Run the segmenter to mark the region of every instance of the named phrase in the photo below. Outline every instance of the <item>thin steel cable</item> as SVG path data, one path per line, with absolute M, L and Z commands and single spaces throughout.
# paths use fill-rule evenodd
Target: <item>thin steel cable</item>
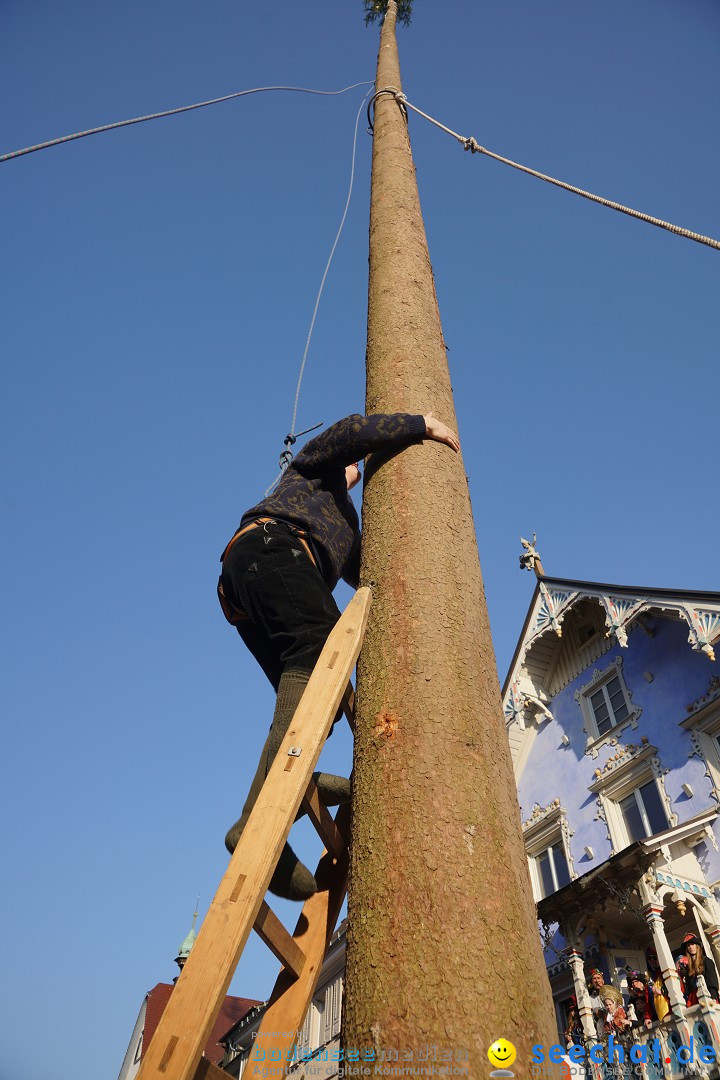
M 88 136 L 127 126 L 178 114 L 220 103 L 251 94 L 272 91 L 291 91 L 326 96 L 336 96 L 362 85 L 371 85 L 370 81 L 362 81 L 337 91 L 325 91 L 293 86 L 271 86 L 254 88 L 236 92 L 213 99 L 93 128 L 23 148 L 0 156 L 0 163 L 44 149 Z
M 303 355 L 295 396 L 290 431 L 294 431 L 301 384 L 311 339 L 320 301 L 330 266 L 346 220 L 353 189 L 356 155 L 358 125 L 361 112 L 366 101 L 372 90 L 366 93 L 359 107 L 355 122 L 353 142 L 349 188 L 340 224 L 326 265 L 317 296 Z
M 465 150 L 482 154 L 511 167 L 594 202 L 666 230 L 672 233 L 694 241 L 715 249 L 720 250 L 720 241 L 710 237 L 691 231 L 658 218 L 643 213 L 587 191 L 530 168 L 493 152 L 482 146 L 472 137 L 464 137 L 438 121 L 409 102 L 404 94 L 399 92 L 393 87 L 379 92 L 393 94 L 400 105 L 411 109 L 442 130 L 449 134 L 463 145 Z
M 328 258 L 317 295 L 303 354 L 294 400 L 291 424 L 286 441 L 290 438 L 295 441 L 294 431 L 301 386 L 312 336 L 321 298 L 332 260 L 343 230 L 351 199 L 354 181 L 358 127 L 360 116 L 366 101 L 372 91 L 372 85 L 370 90 L 366 93 L 359 107 L 355 121 L 349 186 L 346 200 L 340 224 Z M 281 455 L 281 471 L 265 492 L 266 498 L 279 481 L 288 465 L 291 458 Z

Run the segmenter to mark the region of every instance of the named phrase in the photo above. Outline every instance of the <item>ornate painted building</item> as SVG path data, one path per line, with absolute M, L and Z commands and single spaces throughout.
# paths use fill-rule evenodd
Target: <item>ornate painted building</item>
M 687 1009 L 674 962 L 685 933 L 694 932 L 720 970 L 720 824 L 720 671 L 714 647 L 720 636 L 720 594 L 617 586 L 545 577 L 532 544 L 520 564 L 537 572 L 538 581 L 503 691 L 503 704 L 515 769 L 525 843 L 560 1031 L 565 1031 L 570 995 L 576 995 L 587 1040 L 597 1039 L 585 984 L 589 967 L 600 967 L 607 981 L 626 990 L 626 967 L 647 970 L 645 949 L 655 947 L 668 991 L 673 1017 L 644 1034 L 643 1039 L 661 1038 L 666 1077 L 688 1074 L 676 1055 L 680 1044 L 711 1042 L 720 1057 L 720 1010 L 701 992 L 699 1004 Z M 694 1071 L 717 1076 L 717 1068 L 702 1065 Z
M 699 1005 L 686 1007 L 674 960 L 686 933 L 696 933 L 720 971 L 720 664 L 714 653 L 720 639 L 720 594 L 607 585 L 545 577 L 534 546 L 526 542 L 521 564 L 539 576 L 503 691 L 503 706 L 514 763 L 523 831 L 561 1042 L 571 995 L 577 997 L 587 1043 L 597 1041 L 585 982 L 588 969 L 599 966 L 606 980 L 626 992 L 626 967 L 646 970 L 646 948 L 656 950 L 672 1007 L 668 1020 L 632 1036 L 638 1041 L 660 1040 L 663 1064 L 642 1067 L 645 1080 L 675 1080 L 692 1075 L 719 1076 L 717 1067 L 682 1063 L 677 1052 L 682 1045 L 712 1045 L 720 1058 L 720 1010 L 701 989 Z M 297 1078 L 337 1076 L 345 952 L 345 925 L 334 935 L 312 1003 L 299 1034 L 296 1058 L 289 1072 Z M 225 1048 L 222 1069 L 241 1078 L 252 1059 L 254 1037 L 262 1025 L 265 1006 L 259 1004 L 236 1023 L 220 1040 Z

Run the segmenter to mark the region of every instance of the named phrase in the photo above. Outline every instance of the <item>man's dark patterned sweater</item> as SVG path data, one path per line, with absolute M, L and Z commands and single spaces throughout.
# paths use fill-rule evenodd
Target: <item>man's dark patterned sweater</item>
M 333 589 L 340 577 L 356 588 L 359 579 L 360 532 L 358 516 L 346 486 L 345 467 L 372 453 L 402 448 L 422 440 L 426 434 L 424 416 L 399 413 L 364 416 L 356 414 L 339 421 L 306 444 L 287 468 L 275 492 L 247 511 L 241 519 L 239 529 L 260 517 L 267 517 L 293 524 L 306 533 L 322 576 L 329 588 Z

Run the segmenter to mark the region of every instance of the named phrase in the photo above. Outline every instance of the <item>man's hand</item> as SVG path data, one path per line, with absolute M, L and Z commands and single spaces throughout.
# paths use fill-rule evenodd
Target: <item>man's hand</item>
M 426 433 L 427 437 L 447 445 L 456 453 L 459 451 L 459 441 L 457 435 L 443 423 L 434 416 L 431 411 L 424 417 L 426 428 Z

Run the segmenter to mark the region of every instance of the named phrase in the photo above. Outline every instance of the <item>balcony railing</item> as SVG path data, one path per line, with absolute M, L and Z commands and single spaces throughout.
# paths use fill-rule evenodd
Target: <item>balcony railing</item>
M 681 1008 L 681 1016 L 671 1014 L 661 1023 L 656 1021 L 650 1028 L 640 1027 L 632 1029 L 629 1040 L 631 1050 L 624 1049 L 624 1062 L 591 1064 L 586 1073 L 588 1080 L 631 1080 L 687 1080 L 691 1077 L 718 1078 L 720 1074 L 720 1006 L 701 992 L 701 1004 Z M 573 1072 L 575 1078 L 582 1074 L 581 1068 Z M 635 1047 L 646 1047 L 644 1053 Z M 645 1056 L 646 1061 L 634 1060 Z

